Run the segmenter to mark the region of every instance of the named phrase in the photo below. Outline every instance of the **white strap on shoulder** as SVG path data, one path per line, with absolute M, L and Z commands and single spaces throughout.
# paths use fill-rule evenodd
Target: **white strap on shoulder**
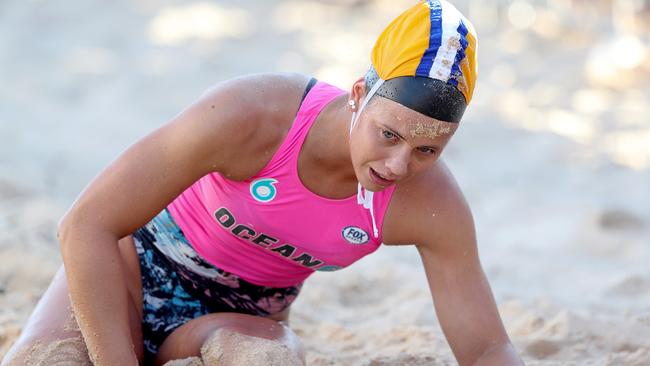
M 370 211 L 372 221 L 374 237 L 378 239 L 379 235 L 374 214 L 373 204 L 374 192 L 369 191 L 362 187 L 360 183 L 358 184 L 357 203 Z M 375 94 L 384 81 L 380 77 L 367 94 L 358 110 L 352 114 L 352 119 L 350 125 L 350 135 L 355 126 L 360 115 L 373 95 Z
M 374 192 L 369 191 L 362 187 L 360 183 L 358 185 L 357 203 L 370 211 L 372 221 L 374 238 L 378 238 L 379 236 L 378 229 L 376 223 L 374 215 L 374 209 L 373 205 L 374 197 Z

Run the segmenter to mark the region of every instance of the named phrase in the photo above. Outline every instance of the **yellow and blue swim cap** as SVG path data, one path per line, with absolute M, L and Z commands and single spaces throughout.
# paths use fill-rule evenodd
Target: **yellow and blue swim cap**
M 404 12 L 391 22 L 378 38 L 371 54 L 372 68 L 366 76 L 366 82 L 371 87 L 364 104 L 375 94 L 388 98 L 421 113 L 439 120 L 450 122 L 459 122 L 467 106 L 471 100 L 477 75 L 477 37 L 473 26 L 455 7 L 445 0 L 429 0 L 421 2 Z

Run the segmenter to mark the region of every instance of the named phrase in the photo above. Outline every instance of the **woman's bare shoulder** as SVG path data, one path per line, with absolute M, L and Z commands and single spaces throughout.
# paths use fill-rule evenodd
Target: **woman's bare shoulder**
M 263 114 L 272 117 L 292 116 L 297 112 L 298 106 L 310 77 L 300 74 L 278 73 L 264 73 L 247 75 L 231 79 L 218 83 L 207 90 L 202 97 L 207 102 L 225 102 L 229 104 L 221 106 L 244 107 L 247 113 Z
M 461 190 L 451 172 L 443 161 L 439 160 L 427 171 L 397 187 L 387 210 L 384 223 L 384 241 L 388 244 L 409 244 L 421 242 L 422 237 L 433 238 L 446 231 L 474 229 L 470 209 Z
M 265 127 L 274 128 L 284 124 L 290 125 L 297 111 L 309 78 L 299 74 L 254 74 L 231 79 L 217 84 L 206 91 L 194 105 L 199 107 L 216 121 L 220 121 L 226 128 L 231 127 L 240 132 L 250 131 Z
M 202 141 L 201 147 L 213 151 L 214 155 L 209 161 L 217 161 L 218 170 L 236 179 L 244 179 L 254 174 L 261 169 L 279 146 L 286 135 L 296 114 L 306 86 L 309 80 L 307 76 L 296 74 L 255 74 L 231 79 L 220 83 L 210 88 L 194 103 L 176 118 L 172 123 L 193 125 L 189 130 Z M 210 156 L 209 150 L 205 155 Z

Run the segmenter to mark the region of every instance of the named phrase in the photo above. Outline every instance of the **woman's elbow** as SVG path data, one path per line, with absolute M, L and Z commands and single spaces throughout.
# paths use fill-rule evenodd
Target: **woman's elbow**
M 73 228 L 75 225 L 75 220 L 73 216 L 69 210 L 58 222 L 57 227 L 56 235 L 62 255 L 65 255 L 66 250 L 70 242 L 71 232 L 75 230 Z
M 73 207 L 65 213 L 63 217 L 59 221 L 57 225 L 57 239 L 63 256 L 65 257 L 66 251 L 70 249 L 76 243 L 82 241 L 81 238 L 84 234 L 93 231 L 100 231 L 98 228 L 86 219 Z

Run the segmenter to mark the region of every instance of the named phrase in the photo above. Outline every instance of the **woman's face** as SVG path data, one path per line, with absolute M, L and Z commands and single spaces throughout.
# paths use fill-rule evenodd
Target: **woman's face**
M 437 159 L 457 128 L 459 124 L 439 121 L 416 112 L 396 102 L 376 95 L 363 110 L 350 136 L 350 150 L 353 167 L 358 180 L 363 187 L 371 191 L 380 191 L 398 182 L 406 180 L 431 166 Z

